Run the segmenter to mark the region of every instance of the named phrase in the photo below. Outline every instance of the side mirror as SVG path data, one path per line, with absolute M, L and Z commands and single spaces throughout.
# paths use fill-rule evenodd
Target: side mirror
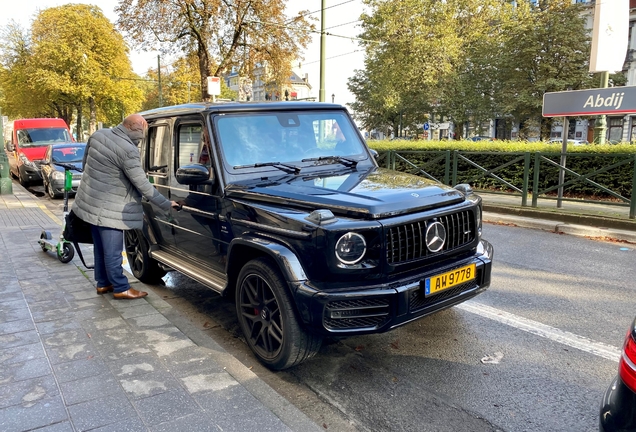
M 11 141 L 7 141 L 6 144 L 6 149 L 11 152 L 15 151 L 15 147 L 13 143 Z
M 176 172 L 175 176 L 178 183 L 186 185 L 207 184 L 214 184 L 214 176 L 208 167 L 198 164 L 192 164 L 180 167 Z
M 373 157 L 373 158 L 377 160 L 379 156 L 379 154 L 376 150 L 372 149 L 369 149 Z

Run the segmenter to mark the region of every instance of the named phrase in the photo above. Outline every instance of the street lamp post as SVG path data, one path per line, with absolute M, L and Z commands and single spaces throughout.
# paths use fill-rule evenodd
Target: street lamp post
M 334 103 L 335 98 L 335 94 L 332 93 L 331 97 L 332 99 L 332 103 Z

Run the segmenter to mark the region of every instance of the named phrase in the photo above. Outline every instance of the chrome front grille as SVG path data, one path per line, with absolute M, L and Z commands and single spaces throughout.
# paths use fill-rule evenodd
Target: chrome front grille
M 475 225 L 474 214 L 470 209 L 461 212 L 433 218 L 421 220 L 389 228 L 386 235 L 387 255 L 387 263 L 392 264 L 398 264 L 434 255 L 426 248 L 425 237 L 428 222 L 437 221 L 443 225 L 446 231 L 446 241 L 442 249 L 437 253 L 441 253 L 454 250 L 472 242 L 475 238 Z

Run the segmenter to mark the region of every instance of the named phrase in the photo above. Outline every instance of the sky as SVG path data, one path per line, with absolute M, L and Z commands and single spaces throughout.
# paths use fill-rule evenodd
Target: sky
M 355 97 L 347 89 L 347 79 L 354 75 L 354 70 L 363 68 L 363 54 L 356 41 L 346 38 L 358 36 L 360 29 L 356 22 L 363 10 L 362 0 L 326 0 L 326 13 L 325 22 L 326 32 L 339 36 L 326 36 L 325 89 L 326 101 L 331 102 L 333 94 L 335 103 L 345 104 L 353 102 Z M 97 4 L 106 16 L 114 23 L 117 18 L 114 10 L 119 0 L 20 0 L 18 1 L 4 2 L 0 16 L 0 26 L 4 27 L 13 19 L 28 29 L 32 21 L 39 10 L 71 3 Z M 309 82 L 312 87 L 311 95 L 318 98 L 320 83 L 320 34 L 312 34 L 312 41 L 302 55 L 300 75 L 308 74 Z M 131 59 L 133 70 L 142 76 L 149 68 L 157 68 L 157 52 L 138 52 L 131 46 Z M 321 0 L 287 0 L 287 14 L 294 17 L 299 10 L 318 11 L 310 16 L 318 18 L 314 23 L 320 29 L 320 18 Z M 169 63 L 171 59 L 162 59 L 162 64 Z

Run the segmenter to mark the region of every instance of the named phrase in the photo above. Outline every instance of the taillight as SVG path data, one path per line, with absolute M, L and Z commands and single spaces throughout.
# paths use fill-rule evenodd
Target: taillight
M 622 355 L 619 364 L 619 374 L 622 380 L 632 391 L 636 392 L 636 344 L 634 326 L 632 326 L 626 337 Z

